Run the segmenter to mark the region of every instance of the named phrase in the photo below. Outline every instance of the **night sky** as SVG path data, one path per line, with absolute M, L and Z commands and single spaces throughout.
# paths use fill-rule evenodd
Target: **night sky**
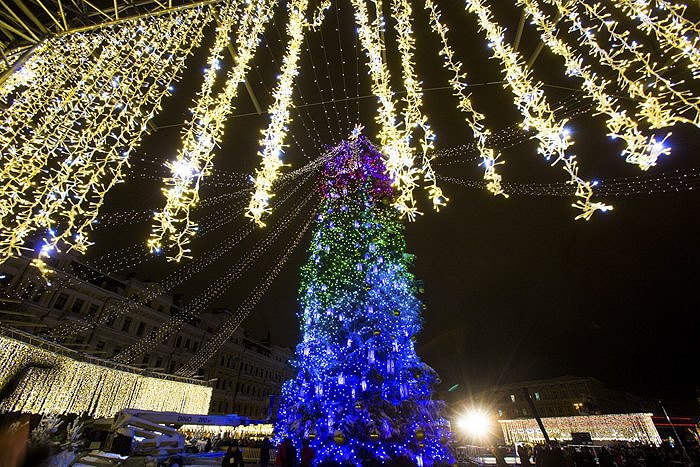
M 425 284 L 425 328 L 418 342 L 419 354 L 440 373 L 445 389 L 460 383 L 459 398 L 492 384 L 565 375 L 594 376 L 611 387 L 652 399 L 663 398 L 671 409 L 687 414 L 698 412 L 694 386 L 700 382 L 697 360 L 700 250 L 697 243 L 700 194 L 692 191 L 635 195 L 606 199 L 615 210 L 594 216 L 590 222 L 574 221 L 573 199 L 553 196 L 496 198 L 484 191 L 441 182 L 451 203 L 439 213 L 431 212 L 422 191 L 416 193 L 426 214 L 406 228 L 409 250 L 416 255 L 415 273 Z M 320 154 L 319 143 L 331 145 L 345 137 L 357 121 L 365 125 L 367 134 L 376 134 L 368 77 L 361 50 L 355 44 L 349 0 L 329 10 L 328 21 L 320 33 L 311 33 L 305 47 L 295 103 L 287 161 L 296 169 Z M 489 50 L 459 2 L 440 1 L 453 44 L 470 77 L 475 107 L 486 114 L 488 125 L 496 135 L 520 121 L 509 92 L 501 87 L 498 63 L 488 59 Z M 438 136 L 437 148 L 450 148 L 470 142 L 469 132 L 446 85 L 448 76 L 441 68 L 437 42 L 427 31 L 424 11 L 417 9 L 416 28 L 418 45 L 417 69 L 425 85 L 425 110 Z M 269 331 L 275 344 L 294 346 L 299 337 L 295 313 L 299 267 L 306 256 L 308 233 L 269 292 L 243 324 L 255 336 L 263 336 Z M 617 156 L 621 148 L 608 140 L 602 118 L 579 114 L 569 123 L 584 178 L 605 180 L 646 175 Z M 267 116 L 257 114 L 242 86 L 234 115 L 227 124 L 227 135 L 214 161 L 218 170 L 250 174 L 257 164 L 257 140 Z M 179 143 L 179 126 L 199 84 L 205 53 L 195 55 L 175 94 L 154 122 L 160 128 L 144 140 L 141 152 L 150 159 L 165 160 L 174 156 Z M 157 208 L 161 200 L 157 178 L 164 173 L 157 165 L 134 162 L 134 176 L 110 195 L 105 212 Z M 501 149 L 506 164 L 500 170 L 506 182 L 560 182 L 566 180 L 563 170 L 550 166 L 537 155 L 532 140 Z M 248 79 L 264 108 L 271 104 L 271 91 L 282 51 L 283 19 L 280 13 L 268 30 Z M 548 84 L 545 90 L 552 103 L 565 102 L 558 114 L 570 113 L 578 82 L 562 77 L 562 62 L 545 50 L 534 65 L 534 77 Z M 270 220 L 268 225 L 178 290 L 188 300 L 250 251 L 254 242 L 275 228 L 275 221 L 293 206 L 287 203 Z M 260 278 L 301 222 L 301 217 L 285 230 L 275 248 L 265 252 L 253 268 L 212 305 L 235 308 Z M 697 167 L 698 129 L 684 127 L 673 129 L 673 154 L 648 172 L 654 174 Z M 149 229 L 147 221 L 96 232 L 92 257 L 145 240 Z M 474 154 L 464 150 L 460 156 L 435 162 L 438 174 L 476 181 L 482 176 Z M 215 246 L 218 241 L 247 225 L 242 213 L 218 232 L 192 244 L 195 255 Z M 174 269 L 173 264 L 158 258 L 130 271 L 155 281 Z M 513 40 L 520 13 L 512 6 L 498 0 L 497 19 L 508 28 L 507 38 Z M 519 47 L 528 58 L 538 43 L 529 25 Z M 214 182 L 203 188 L 204 198 L 241 188 Z M 393 78 L 399 76 L 396 47 L 388 49 Z M 313 186 L 308 181 L 290 201 L 298 203 Z M 214 209 L 202 209 L 201 216 L 211 215 Z M 393 88 L 400 91 L 401 83 L 394 79 Z M 386 41 L 394 41 L 389 29 Z

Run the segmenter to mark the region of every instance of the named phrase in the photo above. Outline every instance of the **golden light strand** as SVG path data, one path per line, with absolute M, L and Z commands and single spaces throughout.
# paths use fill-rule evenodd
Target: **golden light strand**
M 35 344 L 38 338 L 15 331 L 3 331 L 11 335 L 0 336 L 0 385 L 4 386 L 15 373 L 28 365 L 41 365 L 47 368 L 30 367 L 12 394 L 0 402 L 0 410 L 7 412 L 66 414 L 84 413 L 94 417 L 111 417 L 124 408 L 191 413 L 207 413 L 213 389 L 202 382 L 164 375 L 146 373 L 141 369 L 118 365 L 91 357 L 90 358 L 49 342 L 43 342 L 41 347 L 23 341 L 29 338 Z
M 672 57 L 674 61 L 684 59 L 689 61 L 688 67 L 694 78 L 700 77 L 700 48 L 698 43 L 700 31 L 696 25 L 684 18 L 686 6 L 672 4 L 663 0 L 656 2 L 660 10 L 666 11 L 667 15 L 663 18 L 654 13 L 650 0 L 615 0 L 615 4 L 629 16 L 637 19 L 640 23 L 640 29 L 648 35 L 653 35 L 666 53 L 672 50 L 676 51 Z
M 259 256 L 269 251 L 274 242 L 284 230 L 296 217 L 306 205 L 311 195 L 308 195 L 306 199 L 300 203 L 282 219 L 268 235 L 256 243 L 255 247 L 237 262 L 229 266 L 226 271 L 196 296 L 184 307 L 178 315 L 161 324 L 157 332 L 138 341 L 122 350 L 114 359 L 122 363 L 130 363 L 140 356 L 150 351 L 182 327 L 188 319 L 199 316 L 217 298 L 223 293 L 246 272 L 250 269 Z M 251 229 L 243 229 L 242 231 L 231 236 L 225 242 L 232 247 L 251 232 Z M 220 253 L 213 250 L 212 255 L 216 256 Z
M 592 202 L 593 191 L 591 182 L 583 180 L 578 174 L 578 166 L 575 156 L 565 152 L 573 144 L 566 126 L 567 120 L 558 120 L 549 106 L 539 83 L 533 82 L 518 53 L 505 41 L 502 28 L 496 24 L 489 8 L 482 0 L 466 0 L 466 10 L 477 17 L 481 29 L 485 33 L 494 57 L 502 63 L 507 85 L 514 92 L 516 106 L 524 117 L 523 126 L 524 130 L 535 129 L 535 138 L 539 141 L 538 152 L 548 161 L 553 159 L 552 166 L 560 162 L 570 178 L 569 180 L 576 188 L 575 196 L 579 199 L 572 205 L 582 212 L 575 218 L 589 220 L 596 211 L 605 211 L 613 208 L 600 202 Z
M 261 148 L 259 155 L 262 160 L 260 168 L 256 169 L 254 177 L 254 191 L 245 216 L 250 218 L 261 227 L 265 225 L 261 218 L 270 211 L 269 205 L 272 195 L 272 187 L 283 165 L 284 141 L 288 130 L 287 126 L 290 120 L 290 110 L 295 79 L 299 72 L 299 63 L 301 47 L 304 39 L 304 31 L 308 26 L 306 19 L 306 11 L 308 7 L 308 0 L 291 0 L 288 6 L 289 16 L 287 27 L 288 41 L 279 76 L 277 85 L 273 94 L 274 101 L 269 110 L 270 120 L 268 126 L 263 132 L 263 137 L 260 142 Z
M 80 88 L 83 77 L 90 74 L 93 62 L 85 59 L 97 51 L 105 39 L 101 34 L 75 34 L 49 38 L 44 41 L 33 50 L 32 54 L 18 70 L 9 76 L 8 80 L 0 88 L 0 98 L 8 107 L 0 118 L 0 150 L 5 161 L 15 162 L 7 156 L 18 156 L 17 143 L 32 136 L 33 128 L 51 118 L 62 109 L 62 104 L 66 99 L 64 90 Z M 10 170 L 5 164 L 0 179 L 5 179 L 5 175 Z
M 188 245 L 197 231 L 197 225 L 190 218 L 191 210 L 199 203 L 199 188 L 202 178 L 210 172 L 214 155 L 214 148 L 221 141 L 226 120 L 234 109 L 234 101 L 238 93 L 239 85 L 244 81 L 260 41 L 260 37 L 271 16 L 275 1 L 267 0 L 249 1 L 245 7 L 236 36 L 236 53 L 233 67 L 229 70 L 224 87 L 214 98 L 211 93 L 211 87 L 215 79 L 218 62 L 218 49 L 226 44 L 225 32 L 220 28 L 216 42 L 210 51 L 209 66 L 205 73 L 205 82 L 198 98 L 196 106 L 193 110 L 193 116 L 183 133 L 183 143 L 175 161 L 166 164 L 171 173 L 164 181 L 163 193 L 166 199 L 163 209 L 154 213 L 154 223 L 150 237 L 147 243 L 151 252 L 157 253 L 165 246 L 175 248 L 175 252 L 168 255 L 169 260 L 179 261 L 183 258 L 190 257 Z
M 325 17 L 326 11 L 330 8 L 332 4 L 331 0 L 323 0 L 318 6 L 314 14 L 312 19 L 309 23 L 309 27 L 314 30 L 316 30 L 321 27 L 323 21 Z
M 583 58 L 578 54 L 564 41 L 556 36 L 555 26 L 539 9 L 534 0 L 517 0 L 517 2 L 540 31 L 543 42 L 556 54 L 565 59 L 566 75 L 578 77 L 582 80 L 581 88 L 596 102 L 596 112 L 607 116 L 606 123 L 608 134 L 612 139 L 625 141 L 626 147 L 621 153 L 627 162 L 638 165 L 642 170 L 646 170 L 655 165 L 658 157 L 669 155 L 671 149 L 664 144 L 670 133 L 658 141 L 655 136 L 647 136 L 640 129 L 637 122 L 618 106 L 616 100 L 606 92 L 606 88 L 610 83 L 593 72 L 589 66 L 583 63 Z
M 311 214 L 297 231 L 292 239 L 287 244 L 283 250 L 275 259 L 262 281 L 260 281 L 231 316 L 227 319 L 210 339 L 203 344 L 198 352 L 175 373 L 180 376 L 194 376 L 202 366 L 214 356 L 231 337 L 262 298 L 284 267 L 289 258 L 303 238 L 314 218 L 313 213 L 317 212 L 318 205 L 309 210 Z
M 53 148 L 43 148 L 44 154 L 69 154 L 53 173 L 45 178 L 28 200 L 18 198 L 12 202 L 18 207 L 0 232 L 0 254 L 5 258 L 20 250 L 28 234 L 41 227 L 46 227 L 49 233 L 39 254 L 37 265 L 41 267 L 43 259 L 63 243 L 82 252 L 88 247 L 87 230 L 94 220 L 107 192 L 122 179 L 123 170 L 128 164 L 128 154 L 138 144 L 148 121 L 159 108 L 162 98 L 169 93 L 169 85 L 183 67 L 185 58 L 201 39 L 203 27 L 210 18 L 209 12 L 195 7 L 177 14 L 141 20 L 93 32 L 107 36 L 115 29 L 137 38 L 130 48 L 116 41 L 104 49 L 97 62 L 104 65 L 96 68 L 93 75 L 85 78 L 95 89 L 88 92 L 68 92 L 71 100 L 65 104 L 71 116 L 80 111 L 85 112 L 71 123 L 59 122 L 60 130 L 51 132 Z M 32 170 L 45 171 L 37 164 L 32 164 Z M 37 132 L 39 141 L 47 137 Z M 83 117 L 87 125 L 82 127 Z
M 381 2 L 375 1 L 377 16 L 372 27 L 369 18 L 365 0 L 352 0 L 359 38 L 368 60 L 368 66 L 372 83 L 372 91 L 379 101 L 379 108 L 375 119 L 380 127 L 379 139 L 385 159 L 387 170 L 397 191 L 397 198 L 394 204 L 402 215 L 412 221 L 419 212 L 415 206 L 413 193 L 419 174 L 419 169 L 415 167 L 413 153 L 402 133 L 397 122 L 395 106 L 390 85 L 390 76 L 382 54 L 384 48 L 379 29 L 384 24 L 381 15 Z
M 78 136 L 76 128 L 81 119 L 94 121 L 103 109 L 98 100 L 101 96 L 97 77 L 110 62 L 118 65 L 119 44 L 130 40 L 134 35 L 134 30 L 123 28 L 113 35 L 97 33 L 102 51 L 83 76 L 75 75 L 75 81 L 67 83 L 56 82 L 47 85 L 47 89 L 58 88 L 57 95 L 36 94 L 33 100 L 27 92 L 28 105 L 33 108 L 30 112 L 37 113 L 42 116 L 38 123 L 32 124 L 32 119 L 22 105 L 10 107 L 6 115 L 4 129 L 8 139 L 3 142 L 3 152 L 7 159 L 1 170 L 0 199 L 0 219 L 7 220 L 17 205 L 30 198 L 24 194 L 36 185 L 35 177 L 46 170 L 47 164 L 63 156 L 71 157 L 65 146 L 67 141 Z M 84 59 L 95 51 L 91 48 L 84 50 L 74 50 L 72 45 L 81 41 L 66 41 L 38 50 L 30 59 L 33 64 L 35 60 L 48 67 L 41 75 L 61 76 L 61 72 L 55 69 L 63 69 L 64 54 L 70 56 L 75 54 Z
M 499 155 L 487 144 L 487 140 L 491 134 L 490 130 L 485 127 L 485 116 L 474 109 L 469 94 L 467 94 L 466 73 L 462 71 L 462 63 L 454 59 L 454 51 L 447 40 L 448 27 L 441 22 L 441 15 L 439 10 L 432 0 L 425 0 L 425 8 L 430 10 L 429 15 L 429 21 L 432 31 L 439 36 L 442 47 L 439 52 L 444 61 L 444 65 L 452 74 L 449 81 L 453 94 L 458 100 L 458 108 L 464 113 L 467 124 L 472 132 L 484 171 L 484 178 L 488 190 L 495 195 L 501 195 L 508 197 L 501 186 L 502 176 L 496 172 L 496 167 L 504 162 L 497 162 Z
M 426 184 L 429 197 L 432 201 L 434 209 L 438 211 L 448 200 L 437 183 L 429 152 L 434 149 L 435 134 L 429 124 L 427 117 L 422 110 L 422 84 L 416 76 L 414 60 L 415 40 L 413 36 L 412 17 L 412 8 L 407 0 L 392 0 L 392 9 L 393 17 L 396 22 L 396 27 L 398 46 L 401 57 L 402 74 L 404 87 L 406 91 L 404 118 L 404 137 L 410 147 L 415 129 L 420 129 L 422 136 L 420 143 L 420 148 L 422 164 L 421 168 L 423 179 Z
M 578 32 L 581 44 L 587 46 L 591 52 L 592 56 L 598 58 L 601 63 L 616 72 L 618 85 L 627 92 L 630 98 L 639 101 L 637 115 L 646 121 L 652 129 L 669 128 L 678 123 L 687 123 L 695 125 L 700 123 L 684 116 L 675 108 L 674 103 L 663 97 L 654 93 L 651 87 L 647 86 L 648 80 L 634 79 L 630 67 L 635 62 L 623 56 L 627 48 L 623 47 L 610 48 L 601 46 L 596 37 L 596 31 L 606 26 L 603 21 L 596 27 L 587 27 L 583 25 L 581 16 L 573 5 L 584 3 L 565 4 L 560 0 L 544 0 L 549 4 L 554 5 L 563 19 L 570 23 L 572 30 Z M 646 63 L 642 63 L 637 71 L 649 74 Z
M 73 195 L 77 202 L 71 201 L 71 210 L 67 213 L 63 210 L 59 211 L 59 220 L 62 216 L 68 226 L 60 236 L 52 236 L 49 243 L 57 250 L 61 241 L 84 254 L 90 243 L 87 238 L 87 232 L 96 220 L 100 209 L 109 190 L 124 180 L 124 170 L 129 166 L 128 157 L 139 144 L 142 135 L 147 129 L 146 123 L 161 109 L 162 97 L 169 95 L 168 84 L 176 80 L 183 67 L 185 59 L 192 49 L 198 45 L 202 38 L 203 24 L 189 17 L 191 27 L 188 32 L 176 29 L 169 33 L 181 41 L 184 36 L 189 39 L 182 48 L 182 43 L 168 44 L 174 48 L 179 48 L 179 56 L 161 62 L 160 65 L 156 62 L 150 72 L 156 72 L 160 69 L 161 73 L 154 75 L 151 89 L 157 89 L 156 84 L 162 82 L 161 94 L 150 92 L 138 106 L 139 110 L 128 119 L 121 128 L 120 134 L 110 133 L 114 140 L 107 154 L 97 162 L 95 169 L 86 164 L 76 175 L 80 179 L 88 179 L 83 193 Z M 42 224 L 50 228 L 53 222 L 48 217 Z M 45 206 L 41 211 L 50 212 Z
M 604 6 L 599 4 L 589 4 L 583 1 L 581 5 L 589 16 L 599 22 L 598 30 L 605 30 L 613 44 L 634 57 L 634 61 L 627 61 L 628 66 L 634 63 L 639 65 L 636 69 L 641 75 L 652 94 L 656 94 L 662 99 L 666 99 L 679 115 L 689 113 L 688 123 L 700 127 L 700 99 L 688 90 L 681 90 L 677 87 L 683 84 L 684 80 L 674 82 L 662 74 L 669 69 L 669 65 L 658 65 L 653 59 L 650 53 L 644 52 L 642 44 L 630 38 L 629 31 L 618 32 L 618 22 L 612 19 L 611 15 L 605 11 Z

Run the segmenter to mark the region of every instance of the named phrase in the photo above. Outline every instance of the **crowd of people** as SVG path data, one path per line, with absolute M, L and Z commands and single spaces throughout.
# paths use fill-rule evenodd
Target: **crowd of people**
M 659 446 L 653 446 L 630 443 L 619 443 L 606 446 L 567 446 L 556 443 L 538 444 L 532 446 L 518 445 L 517 452 L 517 463 L 522 466 L 549 467 L 655 467 L 676 466 L 681 467 L 700 466 L 700 448 L 696 445 L 682 448 L 666 443 Z M 502 466 L 507 465 L 505 458 L 508 454 L 513 456 L 512 449 L 500 447 L 493 450 L 497 465 Z
M 271 465 L 286 467 L 310 467 L 317 454 L 310 445 L 308 438 L 302 441 L 302 448 L 298 450 L 290 438 L 285 438 L 276 449 L 276 456 L 272 464 L 271 461 L 270 452 L 273 446 L 268 438 L 260 440 L 237 440 L 224 437 L 209 437 L 200 439 L 188 439 L 188 444 L 199 452 L 224 451 L 222 462 L 222 467 L 241 467 L 245 465 L 243 448 L 255 448 L 256 454 L 256 459 L 252 460 L 248 457 L 248 461 L 261 467 L 267 467 Z

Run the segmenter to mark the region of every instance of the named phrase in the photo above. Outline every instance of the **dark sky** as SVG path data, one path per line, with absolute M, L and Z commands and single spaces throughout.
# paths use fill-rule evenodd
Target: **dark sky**
M 463 396 L 494 383 L 567 375 L 594 376 L 610 386 L 649 398 L 663 398 L 680 412 L 698 411 L 692 400 L 700 377 L 697 362 L 700 251 L 697 244 L 700 194 L 692 192 L 626 196 L 605 200 L 615 205 L 612 212 L 596 215 L 590 222 L 576 221 L 571 197 L 528 197 L 494 198 L 488 193 L 442 182 L 451 203 L 439 213 L 429 212 L 407 228 L 409 250 L 416 254 L 415 274 L 425 282 L 425 329 L 419 340 L 419 354 L 441 374 L 445 387 L 460 383 Z M 355 44 L 349 1 L 342 1 L 338 12 L 333 6 L 321 34 L 311 34 L 304 49 L 293 121 L 288 160 L 296 169 L 320 153 L 316 143 L 331 144 L 343 138 L 358 120 L 373 134 L 374 99 L 369 97 L 369 81 L 361 52 Z M 459 2 L 442 2 L 454 45 L 469 74 L 476 108 L 486 114 L 489 127 L 497 134 L 520 121 L 509 92 L 493 82 L 501 81 L 497 62 L 488 59 L 489 50 Z M 448 89 L 434 38 L 426 33 L 425 16 L 419 9 L 416 22 L 418 45 L 417 68 L 426 88 L 439 88 L 425 92 L 426 113 L 438 135 L 437 148 L 448 148 L 469 142 L 469 133 Z M 243 325 L 259 336 L 269 329 L 276 343 L 293 346 L 299 338 L 295 315 L 298 269 L 305 256 L 308 234 L 274 285 Z M 570 124 L 583 177 L 605 180 L 644 175 L 617 155 L 621 148 L 608 142 L 602 119 L 580 114 Z M 257 164 L 257 139 L 267 117 L 257 114 L 242 88 L 233 117 L 227 123 L 227 135 L 215 160 L 217 169 L 249 174 Z M 179 125 L 199 83 L 204 53 L 195 55 L 175 95 L 154 122 L 162 128 L 145 139 L 142 152 L 155 159 L 172 158 L 179 144 Z M 562 170 L 544 163 L 531 141 L 503 149 L 503 179 L 512 182 L 559 182 L 566 179 Z M 268 105 L 282 50 L 279 38 L 285 32 L 280 14 L 269 29 L 249 79 L 263 107 Z M 107 210 L 157 208 L 160 201 L 158 181 L 136 177 L 113 192 Z M 696 129 L 677 128 L 672 138 L 673 154 L 648 172 L 654 174 L 695 167 L 699 147 Z M 290 228 L 241 280 L 233 284 L 214 305 L 235 308 L 261 276 L 294 230 Z M 189 299 L 251 250 L 253 242 L 275 228 L 276 214 L 265 231 L 258 232 L 179 290 Z M 535 63 L 534 76 L 547 84 L 546 93 L 554 104 L 578 94 L 552 86 L 577 87 L 577 81 L 561 77 L 562 64 L 546 50 Z M 149 223 L 139 223 L 96 233 L 95 256 L 146 239 Z M 475 181 L 482 176 L 472 153 L 463 152 L 464 162 L 451 165 L 437 159 L 437 173 Z M 243 215 L 193 246 L 195 255 L 216 246 L 217 241 L 247 225 Z M 520 14 L 509 2 L 498 2 L 497 19 L 508 28 L 507 38 L 513 38 Z M 160 257 L 135 271 L 156 280 L 174 268 Z M 520 49 L 527 58 L 538 44 L 531 28 L 527 26 Z M 217 185 L 204 188 L 205 196 L 233 191 L 237 188 Z M 388 55 L 394 77 L 398 76 L 396 47 L 389 47 Z M 153 166 L 136 163 L 134 172 L 153 176 Z M 417 193 L 426 212 L 429 208 L 422 193 Z M 393 89 L 400 90 L 401 83 L 394 78 Z M 569 99 L 560 114 L 573 105 Z M 287 213 L 292 203 L 279 210 Z

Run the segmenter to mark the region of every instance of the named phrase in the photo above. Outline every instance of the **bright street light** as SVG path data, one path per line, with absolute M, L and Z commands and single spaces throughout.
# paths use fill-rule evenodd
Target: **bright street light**
M 473 438 L 485 438 L 490 434 L 492 426 L 491 418 L 487 412 L 480 409 L 473 409 L 460 416 L 457 420 L 457 425 L 461 431 Z

